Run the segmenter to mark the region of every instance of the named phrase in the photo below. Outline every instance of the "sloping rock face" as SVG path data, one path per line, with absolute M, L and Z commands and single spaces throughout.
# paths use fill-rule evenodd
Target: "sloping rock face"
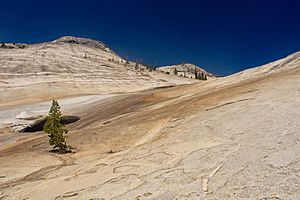
M 48 152 L 49 148 L 47 134 L 18 134 L 13 143 L 7 141 L 9 133 L 4 129 L 0 129 L 0 199 L 31 199 L 35 200 L 46 199 L 113 199 L 117 200 L 132 199 L 189 199 L 193 200 L 238 199 L 257 199 L 261 200 L 280 199 L 300 199 L 300 176 L 299 172 L 300 156 L 300 123 L 300 69 L 298 53 L 278 61 L 223 78 L 218 78 L 207 82 L 199 81 L 195 84 L 115 96 L 104 101 L 93 101 L 89 104 L 76 104 L 75 109 L 82 117 L 79 121 L 69 126 L 69 132 L 66 139 L 68 144 L 76 148 L 77 153 L 63 156 L 56 156 Z M 21 118 L 28 119 L 28 115 L 24 113 L 17 115 Z M 0 113 L 0 118 L 4 115 Z
M 225 199 L 260 199 L 299 199 L 300 127 L 299 121 L 300 113 L 300 66 L 290 59 L 288 63 L 284 60 L 227 77 L 205 82 L 200 81 L 192 85 L 186 85 L 160 90 L 145 91 L 121 97 L 117 96 L 109 101 L 93 103 L 88 106 L 80 106 L 78 112 L 84 115 L 79 121 L 71 125 L 66 139 L 68 144 L 76 148 L 77 153 L 64 156 L 54 156 L 48 153 L 49 148 L 47 135 L 34 135 L 0 147 L 0 197 L 7 199 L 45 199 L 62 199 L 66 198 L 81 199 L 176 199 L 206 200 Z M 283 66 L 276 70 L 273 66 Z
M 167 66 L 163 66 L 158 68 L 158 70 L 169 74 L 174 75 L 186 77 L 191 78 L 195 78 L 195 73 L 202 73 L 208 77 L 210 78 L 214 78 L 215 76 L 211 73 L 208 72 L 204 69 L 196 65 L 188 63 L 184 63 L 182 64 Z
M 279 73 L 286 70 L 296 68 L 300 66 L 300 51 L 299 51 L 279 60 L 273 62 L 257 67 L 248 69 L 232 75 L 230 76 L 243 76 L 251 78 L 251 77 L 256 76 L 261 76 L 267 74 L 275 73 Z

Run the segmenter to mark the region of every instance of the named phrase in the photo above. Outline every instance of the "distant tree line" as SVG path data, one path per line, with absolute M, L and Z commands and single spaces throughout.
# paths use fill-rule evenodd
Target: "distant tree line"
M 111 62 L 120 64 L 124 64 L 124 66 L 134 66 L 134 69 L 137 70 L 143 70 L 145 69 L 149 71 L 149 72 L 153 71 L 157 71 L 156 70 L 157 67 L 155 66 L 143 63 L 141 60 L 137 61 L 138 60 L 133 61 L 129 61 L 126 57 L 126 59 L 121 58 L 119 62 L 119 60 L 115 60 L 114 58 L 108 58 L 108 61 Z
M 0 48 L 9 49 L 20 48 L 18 49 L 23 49 L 27 46 L 24 44 L 18 44 L 14 43 L 10 44 L 6 44 L 3 42 L 0 43 Z

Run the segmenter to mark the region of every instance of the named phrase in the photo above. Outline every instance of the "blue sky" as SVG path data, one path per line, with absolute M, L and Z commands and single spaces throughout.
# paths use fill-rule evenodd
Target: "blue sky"
M 65 35 L 79 36 L 101 40 L 122 56 L 135 60 L 141 60 L 146 63 L 154 65 L 166 65 L 187 62 L 196 64 L 216 74 L 224 75 L 273 61 L 300 50 L 300 1 L 282 0 L 221 1 L 215 0 L 205 1 L 149 0 L 86 0 L 82 1 L 70 0 L 1 0 L 0 25 L 0 41 L 7 42 L 17 42 L 34 43 L 52 40 Z

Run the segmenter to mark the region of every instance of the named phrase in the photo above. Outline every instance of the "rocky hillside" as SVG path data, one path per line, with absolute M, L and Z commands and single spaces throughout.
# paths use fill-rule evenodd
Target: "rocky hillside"
M 25 44 L 3 43 L 0 44 L 0 101 L 10 103 L 14 101 L 40 99 L 46 98 L 49 99 L 64 96 L 83 94 L 100 94 L 115 93 L 135 91 L 156 87 L 190 83 L 194 81 L 192 80 L 172 76 L 150 70 L 144 66 L 126 60 L 120 57 L 107 46 L 101 42 L 89 39 L 66 36 L 53 41 L 42 43 L 29 45 Z
M 202 73 L 209 78 L 214 78 L 215 76 L 211 73 L 208 72 L 202 68 L 196 65 L 188 63 L 182 63 L 184 64 L 180 64 L 168 66 L 163 66 L 158 68 L 158 70 L 168 74 L 174 75 L 191 78 L 195 79 L 196 78 L 195 75 L 198 74 L 198 75 Z

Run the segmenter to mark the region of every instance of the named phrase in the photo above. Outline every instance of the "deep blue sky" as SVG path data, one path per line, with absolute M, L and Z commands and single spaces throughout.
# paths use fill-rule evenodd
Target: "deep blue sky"
M 260 0 L 236 1 L 230 0 L 219 1 L 215 0 L 199 1 L 184 0 L 180 1 L 174 0 L 86 0 L 79 1 L 73 0 L 1 0 L 0 25 L 0 41 L 33 43 L 52 40 L 65 35 L 79 36 L 101 40 L 122 56 L 132 59 L 140 59 L 147 64 L 165 65 L 186 62 L 191 62 L 220 75 L 231 73 L 266 63 L 283 57 L 289 54 L 300 50 L 300 0 Z

